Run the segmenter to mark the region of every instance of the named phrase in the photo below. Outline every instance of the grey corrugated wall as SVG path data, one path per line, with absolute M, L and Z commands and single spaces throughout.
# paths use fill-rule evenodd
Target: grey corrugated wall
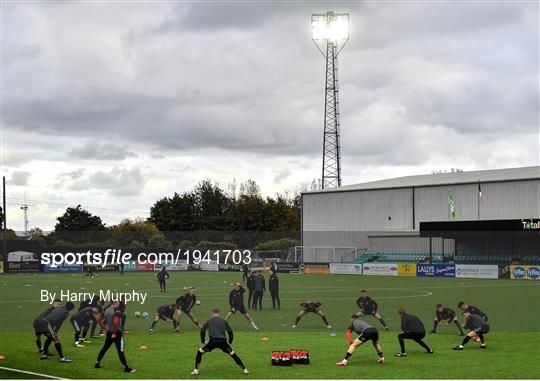
M 420 222 L 460 220 L 480 220 L 540 218 L 540 180 L 482 183 L 480 184 L 484 201 L 480 202 L 478 184 L 419 187 L 414 188 L 414 204 L 412 188 L 304 194 L 302 214 L 303 221 L 303 244 L 307 246 L 349 246 L 368 249 L 368 235 L 377 232 L 397 232 L 418 230 Z M 449 218 L 448 197 L 449 193 L 454 198 L 456 209 L 456 219 Z M 396 248 L 395 238 L 388 238 L 389 244 Z M 403 249 L 408 248 L 407 238 L 403 238 Z M 413 203 L 414 205 L 414 226 L 413 223 Z

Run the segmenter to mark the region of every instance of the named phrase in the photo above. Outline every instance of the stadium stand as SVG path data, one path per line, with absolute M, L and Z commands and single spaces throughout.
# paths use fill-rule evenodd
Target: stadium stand
M 540 264 L 540 258 L 535 252 L 509 253 L 493 253 L 488 255 L 480 252 L 460 252 L 453 258 L 455 263 L 468 264 L 497 264 L 501 265 L 512 264 Z M 368 252 L 357 257 L 354 263 L 367 263 L 371 262 L 386 263 L 423 263 L 429 261 L 429 255 L 425 253 L 394 253 Z M 437 263 L 450 262 L 446 257 L 444 262 L 442 253 L 433 253 L 432 263 Z

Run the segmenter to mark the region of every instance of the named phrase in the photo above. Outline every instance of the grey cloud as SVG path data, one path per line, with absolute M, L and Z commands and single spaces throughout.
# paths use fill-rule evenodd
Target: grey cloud
M 14 185 L 18 186 L 22 186 L 27 185 L 28 181 L 31 176 L 31 173 L 23 171 L 14 171 L 11 176 L 11 183 Z
M 166 155 L 189 155 L 200 149 L 220 149 L 232 155 L 253 152 L 263 156 L 284 155 L 312 158 L 319 156 L 322 140 L 324 62 L 309 39 L 309 14 L 332 8 L 351 12 L 351 40 L 340 56 L 340 69 L 343 155 L 375 162 L 416 165 L 426 160 L 423 151 L 437 145 L 439 125 L 458 142 L 498 139 L 509 131 L 524 138 L 537 130 L 538 17 L 529 17 L 539 4 L 493 3 L 458 4 L 454 3 L 318 3 L 263 4 L 226 3 L 178 3 L 145 8 L 136 6 L 111 8 L 105 21 L 98 19 L 100 7 L 87 14 L 76 6 L 63 7 L 82 27 L 72 27 L 71 33 L 83 50 L 64 48 L 71 43 L 59 37 L 50 46 L 58 46 L 65 59 L 47 61 L 47 43 L 36 46 L 41 53 L 32 58 L 37 64 L 5 74 L 8 88 L 25 88 L 24 92 L 5 92 L 5 129 L 27 130 L 37 137 L 47 135 L 105 140 L 113 131 L 125 145 L 138 144 Z M 382 122 L 370 114 L 375 104 L 401 107 L 404 113 L 396 120 Z M 78 147 L 71 152 L 77 158 L 100 158 L 113 143 Z M 106 49 L 88 31 L 106 33 L 111 42 Z M 112 21 L 115 11 L 129 16 L 129 28 Z M 48 16 L 62 25 L 63 18 L 43 7 L 43 18 Z M 28 82 L 33 74 L 43 72 L 49 80 Z M 122 160 L 128 154 L 120 152 L 110 159 Z M 31 28 L 22 19 L 18 29 Z M 385 108 L 377 115 L 384 120 Z
M 73 148 L 70 155 L 77 158 L 85 159 L 108 160 L 123 160 L 129 157 L 136 157 L 137 155 L 129 151 L 129 146 L 102 142 L 95 140 L 86 142 L 83 146 Z
M 4 65 L 8 66 L 16 63 L 19 61 L 30 60 L 38 57 L 41 52 L 41 48 L 35 44 L 30 44 L 26 45 L 5 46 L 3 49 L 10 52 L 3 61 Z
M 111 195 L 118 196 L 135 196 L 141 194 L 143 188 L 146 182 L 139 168 L 134 168 L 128 169 L 115 167 L 108 171 L 97 171 L 84 178 L 80 178 L 70 184 L 68 189 L 79 191 L 92 189 L 109 192 Z
M 259 28 L 264 24 L 271 21 L 273 18 L 286 16 L 292 13 L 296 13 L 306 8 L 296 3 L 281 3 L 277 6 L 269 2 L 258 1 L 254 1 L 238 3 L 230 2 L 221 2 L 179 3 L 172 5 L 170 11 L 164 19 L 159 23 L 146 30 L 151 33 L 167 33 L 176 32 L 181 30 L 214 31 L 224 29 L 251 30 Z
M 282 181 L 286 179 L 290 174 L 291 173 L 289 169 L 285 169 L 281 171 L 274 177 L 274 183 L 280 184 L 281 182 Z
M 72 171 L 60 173 L 58 176 L 58 179 L 66 179 L 64 178 L 75 180 L 80 178 L 84 175 L 85 171 L 85 169 L 83 168 L 79 168 L 79 169 Z

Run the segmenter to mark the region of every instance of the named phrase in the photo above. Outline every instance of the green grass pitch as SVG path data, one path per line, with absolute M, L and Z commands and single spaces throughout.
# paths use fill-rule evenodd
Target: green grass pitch
M 350 276 L 290 275 L 280 274 L 282 310 L 270 310 L 270 296 L 265 294 L 263 311 L 250 311 L 261 330 L 253 332 L 247 321 L 237 314 L 229 321 L 235 333 L 233 347 L 251 372 L 245 377 L 233 361 L 219 350 L 204 355 L 199 378 L 229 378 L 286 379 L 290 378 L 341 379 L 361 378 L 396 379 L 446 378 L 463 379 L 508 378 L 540 378 L 540 282 L 528 281 Z M 0 275 L 0 354 L 6 357 L 0 361 L 0 366 L 67 378 L 162 378 L 191 378 L 195 354 L 200 344 L 198 330 L 187 318 L 181 317 L 183 333 L 174 334 L 170 323 L 159 322 L 154 336 L 147 333 L 151 321 L 133 317 L 135 311 L 147 311 L 152 317 L 157 306 L 174 301 L 184 286 L 196 286 L 201 303 L 193 311 L 200 321 L 206 321 L 213 306 L 227 312 L 230 283 L 241 279 L 241 273 L 171 272 L 168 294 L 160 294 L 153 273 L 129 273 L 124 276 L 114 273 L 102 273 L 93 281 L 78 275 Z M 53 348 L 54 358 L 40 362 L 34 340 L 32 321 L 47 305 L 39 301 L 39 289 L 82 291 L 95 291 L 100 289 L 149 291 L 146 305 L 128 304 L 127 334 L 125 338 L 126 355 L 130 365 L 138 370 L 135 374 L 124 374 L 113 347 L 102 362 L 103 369 L 94 370 L 93 366 L 104 338 L 95 339 L 84 348 L 74 348 L 73 343 L 73 330 L 68 320 L 59 332 L 65 355 L 73 359 L 73 363 L 61 364 Z M 407 341 L 408 358 L 395 358 L 394 354 L 399 351 L 397 336 L 399 329 L 398 308 L 403 307 L 423 320 L 428 331 L 432 328 L 435 304 L 440 302 L 455 309 L 459 299 L 478 306 L 488 314 L 491 331 L 486 337 L 487 349 L 481 350 L 471 342 L 462 353 L 450 349 L 461 342 L 455 326 L 441 326 L 437 334 L 427 334 L 426 341 L 436 352 L 430 356 L 413 342 Z M 357 311 L 355 299 L 363 287 L 378 301 L 381 313 L 392 330 L 384 333 L 379 323 L 371 318 L 366 319 L 379 329 L 386 360 L 385 364 L 376 364 L 377 356 L 369 342 L 357 350 L 346 368 L 336 367 L 335 362 L 341 360 L 348 346 L 344 333 L 350 313 Z M 270 362 L 271 350 L 287 350 L 293 348 L 309 349 L 312 364 L 287 367 L 271 367 Z M 323 308 L 333 328 L 327 329 L 316 315 L 310 314 L 303 318 L 297 329 L 291 329 L 301 299 L 318 299 L 324 302 Z M 0 369 L 0 378 L 33 377 Z M 139 349 L 142 344 L 148 345 L 147 351 Z

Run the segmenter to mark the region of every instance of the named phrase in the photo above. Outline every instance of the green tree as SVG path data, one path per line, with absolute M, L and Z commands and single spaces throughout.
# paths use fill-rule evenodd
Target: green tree
M 63 215 L 57 218 L 57 224 L 55 225 L 54 236 L 53 235 L 54 240 L 64 240 L 75 243 L 98 242 L 102 241 L 108 238 L 105 226 L 99 216 L 95 216 L 86 210 L 82 209 L 81 204 L 76 207 L 68 207 Z
M 219 187 L 217 183 L 213 184 L 210 180 L 204 180 L 198 184 L 193 191 L 193 194 L 195 199 L 196 213 L 199 218 L 198 225 L 197 227 L 202 230 L 226 230 L 226 216 L 232 204 L 232 200 L 227 195 L 225 191 Z
M 265 201 L 260 196 L 256 195 L 251 196 L 241 195 L 234 204 L 229 214 L 229 218 L 231 229 L 237 231 L 249 231 L 264 230 L 265 226 L 264 219 L 265 221 Z
M 43 246 L 46 245 L 46 238 L 41 228 L 35 227 L 28 231 L 28 234 L 31 240 L 39 243 Z
M 207 250 L 234 250 L 238 248 L 234 243 L 226 242 L 218 242 L 204 241 L 200 241 L 194 248 L 203 252 Z
M 301 245 L 301 242 L 297 240 L 289 238 L 281 238 L 283 239 L 271 240 L 267 241 L 257 244 L 254 248 L 254 250 L 288 250 L 290 247 L 299 246 Z
M 196 213 L 195 198 L 191 192 L 187 192 L 181 195 L 175 193 L 173 197 L 166 197 L 159 200 L 151 207 L 149 222 L 154 223 L 162 232 L 173 231 L 188 231 L 195 230 L 197 217 Z
M 130 246 L 133 242 L 137 242 L 144 246 L 155 247 L 172 247 L 171 243 L 166 240 L 163 234 L 154 223 L 148 222 L 141 219 L 129 220 L 131 219 L 126 219 L 111 228 L 111 237 L 123 247 Z

